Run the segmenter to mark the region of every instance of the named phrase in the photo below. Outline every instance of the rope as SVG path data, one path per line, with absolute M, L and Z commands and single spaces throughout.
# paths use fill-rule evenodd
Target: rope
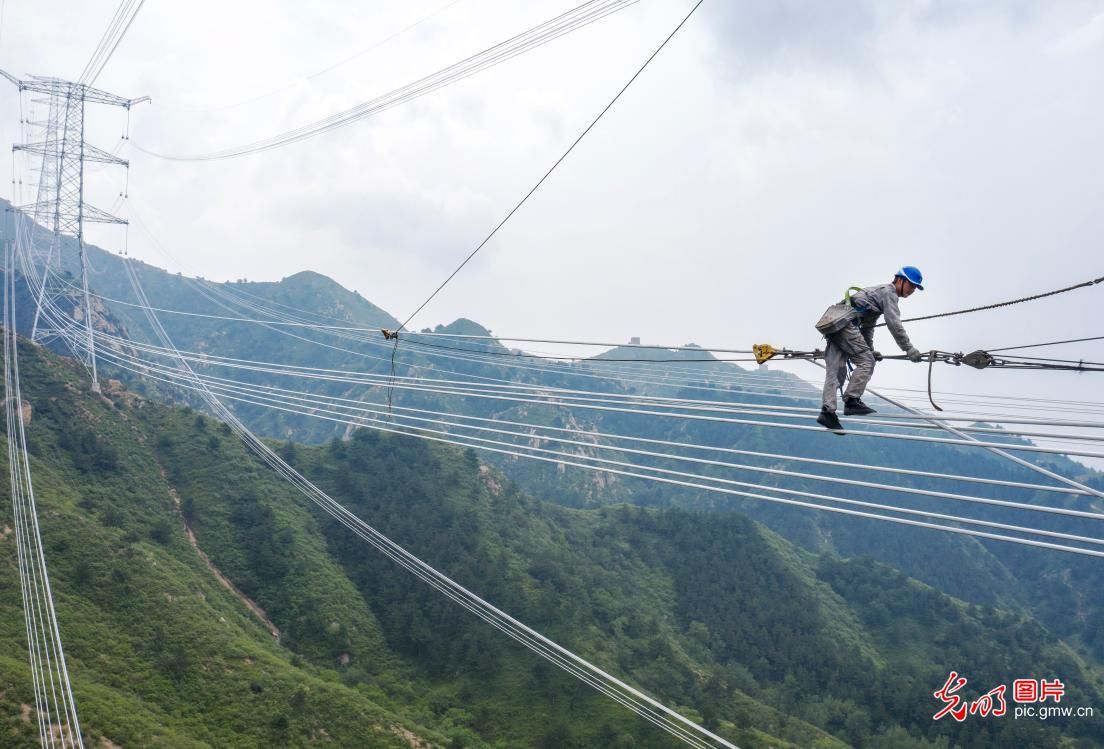
M 911 322 L 942 318 L 976 312 L 1000 308 L 1045 298 L 1057 295 L 1081 288 L 1094 286 L 1104 281 L 1104 276 L 1063 288 L 1034 295 L 986 305 L 959 310 L 924 316 L 903 319 L 902 322 Z M 884 326 L 886 322 L 878 323 L 878 327 Z
M 990 353 L 995 352 L 999 352 L 1051 346 L 1091 341 L 1104 340 L 1104 336 L 1090 337 L 1049 342 L 1026 345 L 987 349 Z
M 500 222 L 460 264 L 399 327 L 399 331 L 403 330 L 418 313 L 448 284 L 509 220 L 536 191 L 619 99 L 685 24 L 705 0 L 698 0 L 684 18 L 645 61 L 622 88 L 529 191 L 509 212 Z

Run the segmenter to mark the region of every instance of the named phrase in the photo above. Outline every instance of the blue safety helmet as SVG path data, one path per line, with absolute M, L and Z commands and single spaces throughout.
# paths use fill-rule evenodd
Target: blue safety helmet
M 895 277 L 902 277 L 914 284 L 918 290 L 924 290 L 922 285 L 923 277 L 921 271 L 917 268 L 913 266 L 903 266 L 895 275 Z

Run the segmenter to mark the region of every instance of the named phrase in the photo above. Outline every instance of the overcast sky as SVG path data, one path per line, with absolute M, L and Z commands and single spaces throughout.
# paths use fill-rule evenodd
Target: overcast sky
M 1029 294 L 1104 275 L 1104 2 L 745 2 L 706 0 L 702 8 L 544 186 L 455 281 L 412 324 L 418 328 L 469 316 L 503 335 L 700 344 L 744 349 L 756 341 L 803 349 L 820 344 L 811 323 L 846 287 L 887 281 L 902 263 L 921 267 L 928 289 L 901 303 L 905 315 L 926 314 Z M 336 132 L 267 153 L 212 163 L 173 163 L 127 148 L 130 199 L 117 210 L 131 219 L 129 253 L 159 266 L 212 279 L 276 280 L 305 268 L 325 273 L 401 318 L 408 316 L 550 166 L 689 9 L 692 0 L 645 0 L 618 14 L 465 81 Z M 131 113 L 131 141 L 164 154 L 196 154 L 252 141 L 347 108 L 469 55 L 571 7 L 576 1 L 431 0 L 379 3 L 148 0 L 96 85 L 121 95 L 153 97 Z M 117 6 L 116 0 L 6 0 L 0 38 L 0 67 L 12 72 L 78 77 Z M 911 326 L 918 347 L 960 350 L 1104 334 L 1104 286 L 1017 308 Z M 1104 375 L 979 372 L 943 368 L 936 376 L 940 389 L 1104 400 Z M 92 106 L 88 136 L 104 148 L 117 146 L 127 118 L 120 111 Z M 88 175 L 93 203 L 110 210 L 125 182 L 121 171 L 100 168 Z M 18 140 L 19 102 L 13 87 L 0 91 L 0 140 Z M 927 368 L 887 363 L 873 383 L 922 387 Z M 1055 349 L 1055 354 L 1104 360 L 1104 344 Z M 125 234 L 117 227 L 92 234 L 102 247 L 121 251 Z M 896 353 L 884 331 L 878 347 Z

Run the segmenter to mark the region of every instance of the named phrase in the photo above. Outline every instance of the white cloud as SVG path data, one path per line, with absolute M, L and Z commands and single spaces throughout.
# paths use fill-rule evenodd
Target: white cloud
M 1051 50 L 1057 54 L 1064 55 L 1080 55 L 1104 46 L 1104 10 L 1102 10 L 1085 23 L 1076 27 L 1061 35 L 1051 46 Z

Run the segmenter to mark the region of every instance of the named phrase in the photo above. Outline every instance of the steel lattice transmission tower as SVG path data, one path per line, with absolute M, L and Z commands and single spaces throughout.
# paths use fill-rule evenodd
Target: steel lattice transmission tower
M 25 91 L 45 95 L 50 109 L 42 140 L 13 146 L 13 150 L 21 150 L 42 157 L 37 199 L 34 203 L 16 208 L 52 232 L 52 240 L 45 254 L 42 280 L 31 339 L 37 337 L 39 317 L 47 292 L 50 265 L 56 249 L 60 260 L 61 238 L 68 237 L 76 241 L 80 262 L 83 299 L 93 391 L 99 392 L 93 334 L 92 317 L 84 243 L 84 223 L 89 222 L 115 224 L 127 224 L 124 220 L 92 206 L 85 201 L 84 165 L 87 161 L 129 167 L 128 161 L 86 142 L 84 136 L 86 102 L 129 108 L 149 98 L 127 99 L 84 84 L 50 77 L 36 76 L 21 80 L 0 69 L 0 74 L 16 85 L 21 93 Z

